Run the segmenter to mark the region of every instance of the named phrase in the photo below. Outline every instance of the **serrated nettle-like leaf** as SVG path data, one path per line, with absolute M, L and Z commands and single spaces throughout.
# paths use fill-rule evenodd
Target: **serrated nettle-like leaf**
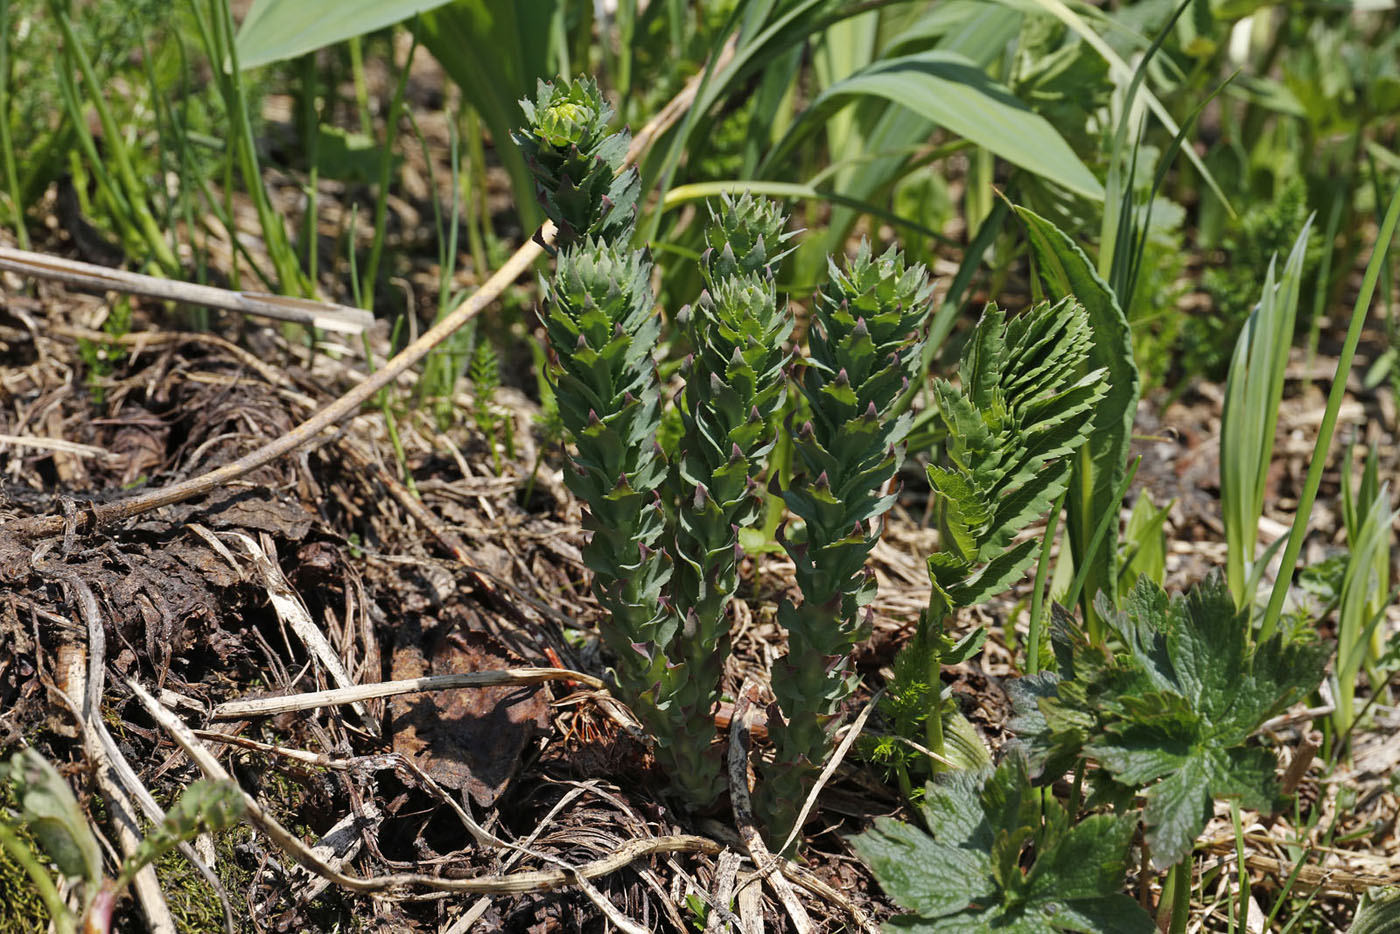
M 1053 799 L 1042 799 L 1032 788 L 1024 759 L 1013 754 L 995 770 L 970 770 L 937 776 L 928 786 L 920 807 L 926 830 L 884 818 L 852 841 L 858 854 L 869 865 L 886 893 L 911 914 L 892 919 L 891 930 L 948 932 L 1023 932 L 1027 934 L 1068 931 L 1096 934 L 1149 934 L 1155 930 L 1151 917 L 1122 893 L 1135 821 L 1124 816 L 1094 815 L 1071 827 L 1069 814 Z
M 1214 797 L 1236 797 L 1249 807 L 1268 808 L 1275 789 L 1275 756 L 1249 742 L 1264 720 L 1311 692 L 1321 679 L 1327 651 L 1312 638 L 1291 640 L 1280 634 L 1253 645 L 1245 611 L 1238 611 L 1222 578 L 1217 573 L 1185 595 L 1170 599 L 1149 579 L 1141 576 L 1119 612 L 1100 600 L 1100 616 L 1120 647 L 1113 654 L 1094 646 L 1065 612 L 1057 613 L 1054 641 L 1060 672 L 1051 694 L 1048 682 L 1021 696 L 1022 706 L 1034 700 L 1041 718 L 1022 713 L 1018 721 L 1031 748 L 1065 755 L 1077 744 L 1118 782 L 1144 790 L 1148 839 L 1154 862 L 1161 868 L 1184 859 L 1211 813 Z

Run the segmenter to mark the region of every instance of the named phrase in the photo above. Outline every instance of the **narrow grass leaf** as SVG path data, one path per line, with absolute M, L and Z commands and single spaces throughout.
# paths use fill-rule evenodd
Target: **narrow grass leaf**
M 1354 308 L 1336 370 L 1324 415 L 1277 579 L 1260 628 L 1261 641 L 1274 633 L 1282 615 L 1284 601 L 1291 583 L 1321 481 L 1338 415 L 1346 390 L 1346 376 L 1350 370 L 1382 267 L 1386 264 L 1400 214 L 1400 187 L 1396 188 L 1381 225 Z

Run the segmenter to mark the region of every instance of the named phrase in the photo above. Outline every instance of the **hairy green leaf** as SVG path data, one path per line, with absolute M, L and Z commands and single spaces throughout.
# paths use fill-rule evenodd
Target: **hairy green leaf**
M 1053 797 L 1042 801 L 1031 786 L 1024 759 L 1013 754 L 996 769 L 942 774 L 927 786 L 921 809 L 926 831 L 889 819 L 879 819 L 873 829 L 852 839 L 857 853 L 871 868 L 885 892 L 910 914 L 894 918 L 890 929 L 965 934 L 969 932 L 1043 934 L 1066 931 L 1094 934 L 1148 934 L 1155 930 L 1151 918 L 1122 892 L 1135 822 L 1115 815 L 1092 815 L 1071 828 L 1069 815 Z
M 1380 890 L 1374 889 L 1367 892 L 1359 906 L 1347 934 L 1384 934 L 1400 929 L 1400 889 L 1390 889 Z
M 1172 600 L 1158 586 L 1143 575 L 1118 612 L 1100 597 L 1100 616 L 1120 647 L 1112 653 L 1095 645 L 1065 612 L 1057 612 L 1054 638 L 1059 674 L 1022 682 L 1013 693 L 1018 712 L 1015 724 L 1029 752 L 1044 763 L 1061 763 L 1081 752 L 1096 759 L 1117 783 L 1144 790 L 1148 842 L 1157 867 L 1172 866 L 1188 854 L 1210 815 L 1215 797 L 1236 797 L 1246 806 L 1267 809 L 1275 792 L 1273 753 L 1249 743 L 1264 720 L 1311 692 L 1321 679 L 1328 651 L 1312 637 L 1275 635 L 1256 645 L 1251 640 L 1246 614 L 1239 611 L 1219 574 Z

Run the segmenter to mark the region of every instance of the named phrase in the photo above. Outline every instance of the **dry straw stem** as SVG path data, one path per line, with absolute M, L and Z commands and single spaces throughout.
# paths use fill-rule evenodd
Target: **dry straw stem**
M 35 278 L 57 281 L 67 286 L 83 290 L 110 291 L 213 308 L 289 321 L 329 331 L 356 335 L 373 324 L 373 313 L 332 303 L 245 291 L 236 291 L 140 274 L 19 249 L 0 247 L 0 269 Z
M 886 689 L 882 687 L 868 702 L 858 717 L 847 731 L 841 742 L 830 757 L 801 808 L 787 837 L 780 848 L 780 852 L 786 852 L 796 838 L 810 813 L 822 789 L 832 776 L 860 734 Z
M 71 532 L 85 534 L 105 526 L 208 493 L 315 441 L 322 432 L 357 412 L 377 393 L 426 357 L 428 353 L 481 312 L 521 276 L 526 273 L 558 233 L 552 222 L 546 222 L 474 293 L 372 375 L 289 432 L 237 460 L 195 478 L 117 502 L 90 505 L 74 518 Z M 636 163 L 660 134 L 670 127 L 693 103 L 707 70 L 696 75 L 633 139 L 623 166 Z M 70 520 L 62 515 L 13 520 L 2 528 L 8 534 L 29 538 L 65 533 Z M 715 69 L 721 68 L 734 53 L 735 41 L 730 40 L 715 63 Z
M 529 685 L 552 681 L 575 681 L 598 690 L 606 690 L 606 684 L 595 677 L 573 670 L 548 668 L 517 668 L 455 674 L 437 675 L 296 694 L 221 703 L 213 709 L 212 720 L 238 719 L 348 704 L 357 704 L 367 700 L 405 694 L 464 688 L 475 688 L 503 685 Z
M 754 702 L 758 687 L 751 681 L 745 681 L 736 700 L 731 730 L 728 760 L 730 795 L 736 824 L 746 849 L 762 877 L 770 884 L 791 917 L 795 929 L 801 934 L 808 934 L 812 929 L 811 920 L 786 878 L 781 874 L 774 875 L 773 870 L 780 867 L 784 860 L 770 853 L 755 825 L 748 787 L 748 756 L 750 732 L 754 721 Z
M 38 565 L 39 572 L 64 583 L 88 633 L 87 670 L 81 686 L 81 703 L 76 703 L 54 684 L 49 688 L 73 714 L 81 730 L 83 743 L 99 790 L 108 801 L 124 854 L 127 858 L 140 844 L 142 832 L 135 816 L 134 801 L 153 825 L 160 825 L 166 814 L 136 773 L 109 732 L 101 715 L 101 700 L 106 686 L 106 632 L 97 599 L 83 578 L 70 568 Z M 152 865 L 147 865 L 133 878 L 133 889 L 152 931 L 175 931 L 175 925 Z M 228 895 L 218 877 L 187 841 L 176 846 L 210 886 L 219 899 L 226 933 L 233 934 L 234 923 Z

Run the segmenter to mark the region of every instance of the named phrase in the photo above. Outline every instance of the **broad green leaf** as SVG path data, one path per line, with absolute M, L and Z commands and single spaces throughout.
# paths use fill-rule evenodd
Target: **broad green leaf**
M 1092 432 L 1075 461 L 1067 504 L 1067 524 L 1077 564 L 1090 563 L 1083 593 L 1085 607 L 1091 606 L 1094 593 L 1103 590 L 1116 599 L 1117 522 L 1113 522 L 1094 554 L 1086 555 L 1099 517 L 1108 512 L 1116 514 L 1120 505 L 1113 497 L 1124 475 L 1141 382 L 1134 359 L 1128 322 L 1118 301 L 1080 248 L 1052 223 L 1024 207 L 1015 208 L 1027 228 L 1039 275 L 1051 297 L 1059 299 L 1071 296 L 1087 310 L 1092 342 L 1086 367 L 1106 369 L 1108 393 L 1094 409 Z M 1089 613 L 1091 633 L 1097 629 L 1094 614 Z
M 1187 856 L 1210 814 L 1213 799 L 1232 797 L 1253 808 L 1268 808 L 1274 793 L 1276 760 L 1272 751 L 1247 744 L 1266 719 L 1313 690 L 1321 679 L 1328 652 L 1313 638 L 1287 640 L 1281 633 L 1254 644 L 1246 614 L 1237 610 L 1222 578 L 1218 573 L 1183 596 L 1168 600 L 1160 588 L 1143 575 L 1118 612 L 1100 599 L 1101 617 L 1118 647 L 1113 655 L 1091 642 L 1066 614 L 1057 614 L 1055 643 L 1060 679 L 1041 679 L 1013 691 L 1018 709 L 1017 724 L 1029 749 L 1060 762 L 1078 750 L 1098 761 L 1115 782 L 1141 790 L 1146 800 L 1147 835 L 1154 863 L 1162 869 Z
M 978 893 L 970 885 L 948 885 L 948 881 L 956 879 L 971 881 L 986 876 L 990 861 L 985 855 L 953 846 L 940 845 L 922 829 L 887 818 L 878 819 L 874 829 L 854 839 L 857 851 L 876 874 L 887 894 L 903 907 L 930 918 L 962 911 Z
M 396 23 L 444 4 L 448 0 L 255 0 L 240 28 L 236 40 L 239 66 L 246 69 L 292 58 Z
M 878 62 L 823 90 L 776 149 L 769 162 L 780 160 L 808 133 L 845 107 L 853 99 L 870 95 L 882 97 L 990 150 L 1008 161 L 1078 193 L 1097 199 L 1103 196 L 1102 186 L 1050 123 L 1022 104 L 1006 87 L 990 79 L 972 60 L 953 52 L 931 51 Z
M 928 785 L 922 808 L 927 831 L 886 819 L 851 841 L 889 896 L 913 914 L 892 919 L 889 930 L 936 932 L 943 934 L 1052 934 L 1066 930 L 1091 934 L 1151 934 L 1155 929 L 1150 916 L 1122 893 L 1135 820 L 1114 815 L 1093 815 L 1071 828 L 1067 811 L 1053 798 L 1042 798 L 1031 785 L 1024 760 L 1013 754 L 995 770 L 967 771 L 942 775 Z M 1034 857 L 1029 869 L 1022 869 L 1027 851 Z
M 927 139 L 937 123 L 920 117 L 898 103 L 872 97 L 866 103 L 880 111 L 879 116 L 863 133 L 853 135 L 843 151 L 851 169 L 840 173 L 837 191 L 854 202 L 874 202 L 883 198 L 915 164 L 909 157 L 916 145 Z M 926 23 L 934 31 L 900 30 L 883 52 L 884 56 L 921 51 L 936 37 L 935 50 L 964 56 L 982 69 L 1001 57 L 1009 42 L 1014 42 L 1023 19 L 1017 11 L 992 4 L 957 0 L 953 3 L 940 3 L 930 10 Z M 798 277 L 814 277 L 827 254 L 841 251 L 863 209 L 857 204 L 838 203 L 834 206 L 824 233 L 811 239 L 799 258 Z M 819 175 L 824 178 L 839 162 Z M 851 109 L 862 112 L 864 104 Z
M 1110 814 L 1091 815 L 1069 830 L 1056 846 L 1038 858 L 1027 880 L 1031 895 L 1042 894 L 1047 898 L 1066 900 L 1091 899 L 1110 896 L 1120 891 L 1123 884 L 1122 854 L 1128 850 L 1134 830 L 1133 823 Z
M 1029 4 L 1037 5 L 1063 22 L 1105 59 L 1113 75 L 1125 87 L 1132 82 L 1133 70 L 1103 37 L 1099 34 L 1063 0 L 1001 0 L 1019 9 Z M 1184 149 L 1188 158 L 1227 211 L 1233 214 L 1228 201 L 1213 175 L 1208 170 L 1192 146 Z M 1171 135 L 1179 131 L 1178 125 L 1161 101 L 1150 91 L 1143 89 L 1142 94 L 1148 107 Z

